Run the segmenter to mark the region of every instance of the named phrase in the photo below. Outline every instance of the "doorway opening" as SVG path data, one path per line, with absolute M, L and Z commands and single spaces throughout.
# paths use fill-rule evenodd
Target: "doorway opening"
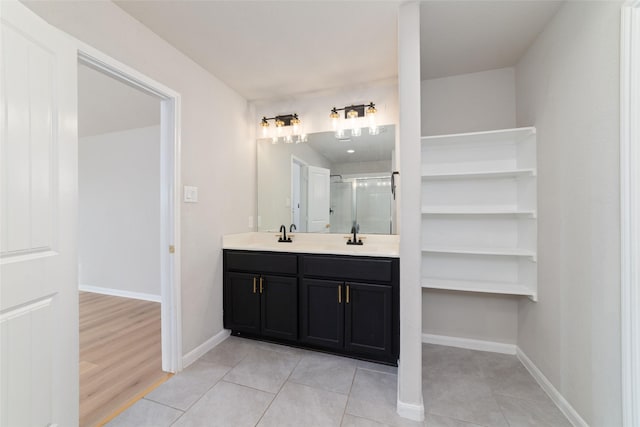
M 135 401 L 146 391 L 182 369 L 180 314 L 179 211 L 179 95 L 136 71 L 88 47 L 82 47 L 78 52 L 79 144 L 78 153 L 79 175 L 79 240 L 80 342 L 81 426 L 103 422 Z M 105 380 L 110 388 L 123 388 L 109 404 L 97 403 L 90 388 Z M 101 360 L 101 364 L 113 372 L 99 373 L 98 363 L 83 359 L 83 354 L 96 356 L 99 347 L 107 348 L 102 356 L 113 356 L 110 361 Z M 98 345 L 96 323 L 118 331 Z M 129 369 L 140 377 L 132 381 L 123 370 Z M 95 400 L 82 407 L 84 395 L 89 395 Z M 85 414 L 93 406 L 101 408 L 93 416 Z M 93 345 L 94 349 L 83 353 L 83 343 Z M 134 348 L 143 341 L 147 353 Z M 106 308 L 112 312 L 103 312 L 96 317 L 96 313 Z

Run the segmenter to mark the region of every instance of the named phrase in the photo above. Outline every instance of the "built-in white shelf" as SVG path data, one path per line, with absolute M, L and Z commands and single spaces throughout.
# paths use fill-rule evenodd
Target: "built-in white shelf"
M 536 132 L 534 127 L 422 137 L 421 141 L 422 205 L 422 270 L 425 277 L 422 282 L 423 288 L 519 295 L 525 295 L 535 300 L 537 296 L 537 192 Z
M 449 144 L 463 144 L 468 143 L 481 145 L 484 144 L 509 143 L 518 143 L 523 141 L 531 135 L 535 135 L 536 131 L 535 127 L 523 127 L 516 128 L 497 130 L 450 134 L 430 136 L 424 136 L 420 139 L 425 143 L 432 144 L 444 143 Z
M 468 292 L 490 293 L 501 294 L 520 295 L 534 297 L 531 287 L 523 284 L 506 282 L 474 280 L 460 280 L 450 279 L 432 278 L 424 277 L 421 282 L 423 288 L 433 289 L 452 290 Z
M 502 248 L 480 247 L 465 247 L 443 246 L 422 246 L 422 252 L 433 253 L 444 253 L 455 254 L 476 255 L 499 256 L 527 257 L 531 257 L 534 261 L 536 257 L 536 252 L 530 250 L 519 248 Z
M 536 172 L 535 169 L 529 169 L 496 170 L 488 171 L 479 171 L 447 173 L 433 173 L 422 171 L 422 179 L 432 180 L 453 179 L 484 179 L 507 178 L 515 178 L 529 176 L 535 176 Z
M 530 218 L 535 218 L 537 213 L 533 210 L 523 210 L 515 207 L 493 206 L 482 206 L 474 205 L 470 206 L 460 205 L 445 205 L 441 206 L 422 206 L 422 215 L 489 215 L 512 216 Z

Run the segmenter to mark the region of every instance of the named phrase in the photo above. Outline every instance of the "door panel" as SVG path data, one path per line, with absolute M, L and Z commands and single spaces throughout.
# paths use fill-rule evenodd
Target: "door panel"
M 1 1 L 0 6 L 1 56 L 0 85 L 0 314 L 0 426 L 47 425 L 73 426 L 78 424 L 78 308 L 76 230 L 77 218 L 77 51 L 69 38 L 46 23 L 17 1 Z
M 342 349 L 344 344 L 344 298 L 338 296 L 339 290 L 343 287 L 341 282 L 322 280 L 305 279 L 302 284 L 301 311 L 302 324 L 301 340 L 308 343 L 328 348 Z
M 311 166 L 307 166 L 308 180 L 307 204 L 308 208 L 307 215 L 308 219 L 307 232 L 323 232 L 328 233 L 330 230 L 328 226 L 330 225 L 330 170 L 323 168 Z
M 229 329 L 253 333 L 260 333 L 260 295 L 257 280 L 259 275 L 243 273 L 228 273 L 228 279 L 226 285 L 226 296 L 228 299 L 226 306 L 228 310 L 224 313 L 226 321 L 224 326 Z
M 297 278 L 293 277 L 263 276 L 263 286 L 261 294 L 261 331 L 264 336 L 291 340 L 296 341 L 298 333 L 297 287 Z
M 347 282 L 345 290 L 348 294 L 348 300 L 345 294 L 345 314 L 346 320 L 345 345 L 346 349 L 362 354 L 368 354 L 377 356 L 386 355 L 391 356 L 391 327 L 392 289 L 389 285 L 358 284 Z

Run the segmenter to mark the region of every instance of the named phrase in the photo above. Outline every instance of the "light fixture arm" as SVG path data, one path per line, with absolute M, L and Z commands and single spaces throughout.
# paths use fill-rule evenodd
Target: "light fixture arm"
M 283 115 L 279 115 L 272 117 L 268 118 L 265 116 L 262 117 L 261 124 L 263 126 L 268 127 L 269 125 L 268 121 L 274 120 L 277 125 L 279 122 L 284 123 L 280 126 L 289 126 L 293 124 L 299 123 L 299 118 L 296 112 L 292 114 Z
M 358 115 L 354 117 L 361 117 L 365 116 L 365 113 L 370 113 L 372 110 L 375 115 L 376 110 L 373 101 L 368 104 L 363 104 L 346 106 L 343 108 L 339 108 L 333 107 L 331 110 L 331 117 L 333 118 L 335 114 L 339 111 L 344 111 L 344 119 L 351 118 L 347 115 L 352 111 L 355 111 Z

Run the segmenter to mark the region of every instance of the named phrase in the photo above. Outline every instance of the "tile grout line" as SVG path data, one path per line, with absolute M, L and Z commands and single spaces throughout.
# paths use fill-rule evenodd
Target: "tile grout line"
M 183 412 L 175 421 L 169 425 L 172 426 L 179 420 L 198 402 L 213 388 L 224 379 L 225 376 L 248 356 L 248 353 L 243 356 L 234 366 L 230 367 L 228 365 L 220 364 L 216 362 L 204 361 L 200 359 L 209 352 L 207 352 L 195 361 L 196 364 L 199 361 L 212 364 L 216 364 L 219 366 L 229 367 L 229 369 L 197 399 L 185 410 Z M 168 404 L 164 406 L 170 407 Z M 177 408 L 173 408 L 173 409 L 181 410 Z M 154 400 L 148 399 L 146 399 L 152 401 Z M 160 403 L 159 401 L 155 403 Z
M 354 372 L 349 390 L 347 394 L 347 400 L 345 404 L 345 408 L 344 408 L 340 423 L 340 427 L 344 423 L 344 419 L 349 402 L 351 398 L 351 393 L 357 372 L 359 368 L 358 367 L 356 363 Z
M 273 398 L 258 420 L 254 426 L 255 427 L 259 426 L 258 425 L 264 417 L 264 416 L 270 408 L 282 390 L 282 389 L 289 379 L 304 357 L 305 357 L 304 352 L 300 357 L 296 364 L 280 387 L 277 393 L 276 392 Z

